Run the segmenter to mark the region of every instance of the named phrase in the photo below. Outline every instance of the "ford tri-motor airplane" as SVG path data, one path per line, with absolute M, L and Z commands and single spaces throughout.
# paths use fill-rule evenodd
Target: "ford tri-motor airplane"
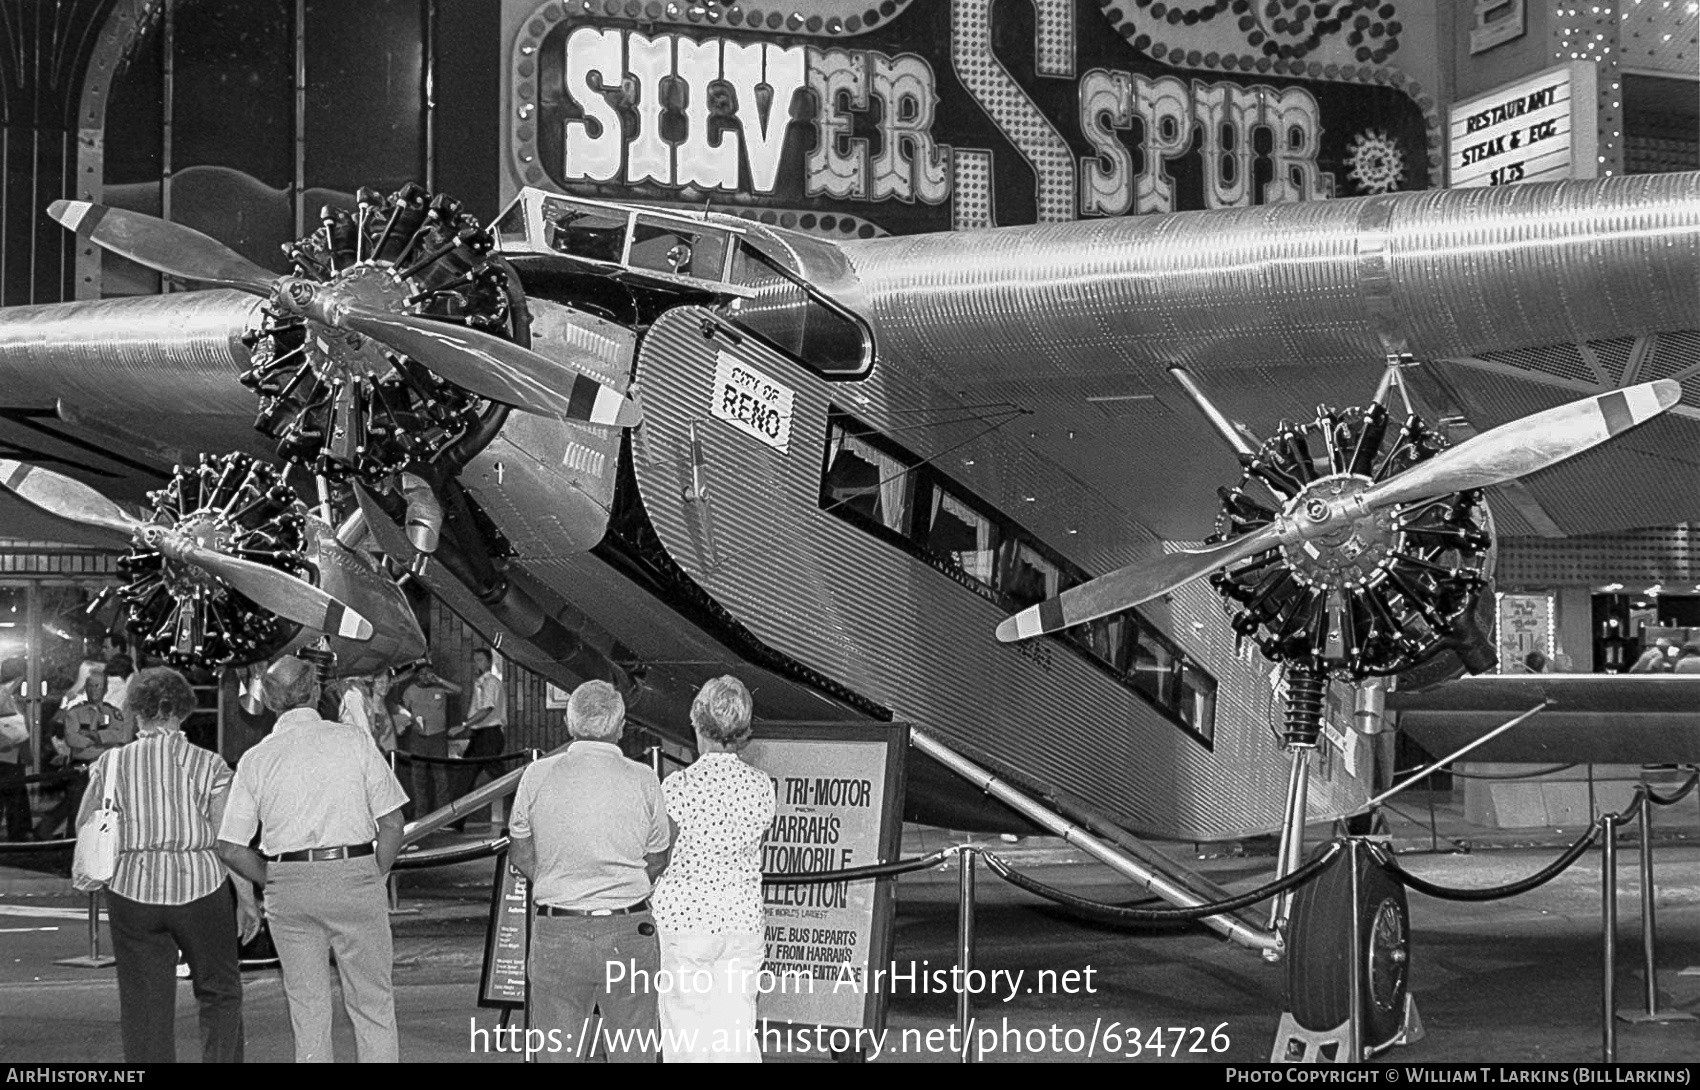
M 622 686 L 635 721 L 682 738 L 689 695 L 708 676 L 737 671 L 772 720 L 906 720 L 929 745 L 911 767 L 909 815 L 947 827 L 1022 828 L 1017 817 L 932 759 L 954 752 L 1073 816 L 1128 834 L 1204 840 L 1247 836 L 1355 811 L 1371 793 L 1372 751 L 1352 727 L 1354 699 L 1370 725 L 1387 677 L 1436 679 L 1493 664 L 1481 617 L 1491 589 L 1494 532 L 1583 532 L 1700 517 L 1700 403 L 1673 380 L 1700 369 L 1700 174 L 1445 191 L 895 238 L 833 242 L 716 213 L 686 214 L 524 190 L 487 229 L 443 195 L 365 191 L 292 248 L 288 274 L 265 270 L 195 230 L 120 209 L 60 200 L 49 214 L 93 244 L 206 290 L 0 311 L 0 399 L 8 409 L 57 410 L 59 433 L 122 443 L 160 476 L 133 487 L 41 464 L 0 463 L 0 518 L 23 518 L 27 503 L 125 540 L 133 630 L 152 652 L 209 664 L 250 662 L 325 635 L 363 670 L 420 653 L 391 576 L 409 572 L 517 661 L 565 687 L 598 676 Z M 1398 1027 L 1405 961 L 1382 958 L 1367 1001 L 1381 1041 Z M 163 480 L 140 519 L 86 487 L 132 502 Z M 1400 918 L 1373 941 L 1402 945 Z

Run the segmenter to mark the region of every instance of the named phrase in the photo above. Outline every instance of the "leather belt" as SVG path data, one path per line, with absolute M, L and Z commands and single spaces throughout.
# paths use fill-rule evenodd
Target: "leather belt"
M 568 908 L 538 903 L 535 907 L 536 914 L 540 916 L 557 917 L 598 917 L 628 915 L 648 911 L 650 907 L 650 899 L 646 898 L 634 904 L 619 908 L 585 910 Z
M 284 853 L 267 858 L 272 862 L 308 862 L 329 861 L 369 856 L 374 854 L 376 848 L 371 843 L 338 847 L 318 848 Z

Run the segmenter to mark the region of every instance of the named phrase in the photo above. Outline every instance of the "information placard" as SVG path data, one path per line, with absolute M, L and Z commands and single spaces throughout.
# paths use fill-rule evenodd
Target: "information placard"
M 764 873 L 808 873 L 861 867 L 895 859 L 900 847 L 907 726 L 885 724 L 862 726 L 761 725 L 743 756 L 775 781 L 778 812 L 762 848 Z M 879 1030 L 883 1025 L 886 998 L 870 970 L 890 963 L 895 885 L 892 879 L 812 884 L 771 884 L 764 887 L 766 964 L 774 982 L 760 998 L 759 1013 L 768 1022 Z
M 509 864 L 507 850 L 497 855 L 482 966 L 478 1003 L 479 1007 L 515 1009 L 526 1005 L 528 940 L 532 907 L 529 882 L 525 876 Z

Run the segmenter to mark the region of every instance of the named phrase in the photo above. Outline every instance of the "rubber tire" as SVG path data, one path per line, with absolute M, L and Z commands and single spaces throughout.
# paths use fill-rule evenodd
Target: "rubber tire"
M 1350 979 L 1347 955 L 1351 925 L 1351 880 L 1345 851 L 1333 864 L 1296 893 L 1287 934 L 1287 1008 L 1301 1027 L 1315 1031 L 1331 1031 L 1347 1021 L 1350 1008 Z M 1367 971 L 1363 987 L 1363 1046 L 1376 1047 L 1392 1039 L 1402 1027 L 1409 982 L 1410 938 L 1408 903 L 1405 889 L 1368 850 L 1359 849 L 1360 890 L 1362 901 L 1360 964 L 1365 964 L 1376 918 L 1386 908 L 1396 917 L 1404 951 L 1403 972 L 1395 974 L 1393 993 L 1378 1004 Z

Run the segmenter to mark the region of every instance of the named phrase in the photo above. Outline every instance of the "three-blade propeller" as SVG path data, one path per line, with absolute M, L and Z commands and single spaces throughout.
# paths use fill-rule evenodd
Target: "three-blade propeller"
M 381 310 L 332 297 L 315 282 L 274 275 L 198 230 L 143 214 L 82 201 L 58 200 L 49 205 L 48 216 L 102 248 L 169 276 L 264 296 L 314 320 L 366 336 L 416 360 L 449 381 L 478 396 L 536 414 L 602 425 L 629 427 L 642 421 L 641 407 L 620 392 L 575 369 L 480 330 L 451 326 L 406 313 Z
M 160 551 L 169 559 L 198 567 L 217 577 L 264 609 L 313 630 L 356 641 L 370 640 L 375 630 L 366 618 L 330 594 L 290 574 L 205 547 L 169 528 L 135 518 L 96 490 L 69 477 L 12 460 L 0 459 L 0 485 L 46 512 Z
M 1060 630 L 1136 607 L 1184 584 L 1279 545 L 1295 544 L 1337 532 L 1378 510 L 1436 496 L 1479 489 L 1510 481 L 1556 464 L 1592 448 L 1674 407 L 1683 393 L 1678 381 L 1660 380 L 1589 397 L 1504 424 L 1473 437 L 1355 495 L 1330 503 L 1298 500 L 1269 525 L 1236 539 L 1202 549 L 1181 551 L 1126 566 L 1007 617 L 995 631 L 999 641 L 1010 642 Z

